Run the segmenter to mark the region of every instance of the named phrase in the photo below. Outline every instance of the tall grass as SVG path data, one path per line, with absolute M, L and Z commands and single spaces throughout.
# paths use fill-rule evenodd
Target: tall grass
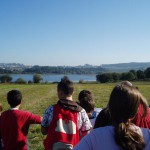
M 56 103 L 58 99 L 57 94 L 57 84 L 26 84 L 22 85 L 16 84 L 0 84 L 0 101 L 2 104 L 5 110 L 9 109 L 9 106 L 6 99 L 7 92 L 13 89 L 16 89 L 21 91 L 23 96 L 22 104 L 20 109 L 25 110 L 27 110 L 38 115 L 43 116 L 44 111 L 48 106 Z M 112 89 L 117 83 L 97 84 L 96 83 L 90 84 L 81 84 L 75 83 L 74 86 L 75 86 L 75 90 L 73 96 L 74 101 L 77 101 L 79 92 L 84 89 L 88 89 L 89 90 L 93 93 L 96 104 L 96 107 L 100 107 L 102 108 L 106 106 L 109 99 L 110 94 L 112 90 Z M 41 134 L 40 129 L 40 125 L 31 125 L 29 131 L 28 138 L 29 142 L 29 146 L 31 150 L 43 150 L 43 141 L 45 137 Z M 139 89 L 147 99 L 150 104 L 150 82 L 134 82 L 133 84 L 139 88 Z

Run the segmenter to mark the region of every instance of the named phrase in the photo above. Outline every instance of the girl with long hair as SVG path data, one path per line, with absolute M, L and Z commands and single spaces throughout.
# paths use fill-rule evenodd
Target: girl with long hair
M 88 150 L 149 150 L 150 148 L 150 131 L 147 129 L 142 128 L 138 127 L 132 123 L 132 121 L 136 115 L 136 114 L 138 110 L 140 103 L 146 100 L 145 99 L 139 91 L 139 90 L 133 87 L 127 86 L 122 86 L 116 85 L 118 86 L 115 86 L 111 93 L 109 101 L 108 106 L 112 120 L 112 125 L 103 127 L 97 128 L 91 131 L 91 133 L 82 139 L 79 143 L 74 149 L 75 150 L 79 150 L 83 149 Z M 146 109 L 143 104 L 143 110 L 147 111 L 146 110 Z

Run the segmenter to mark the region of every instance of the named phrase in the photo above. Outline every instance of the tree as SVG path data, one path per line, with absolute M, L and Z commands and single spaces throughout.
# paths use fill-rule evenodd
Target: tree
M 129 72 L 133 73 L 133 74 L 135 77 L 134 81 L 135 80 L 137 79 L 137 72 L 134 70 L 130 70 Z
M 122 73 L 121 76 L 121 78 L 119 79 L 123 80 L 127 80 L 132 81 L 136 79 L 135 75 L 131 72 L 125 72 L 127 73 Z
M 80 84 L 84 83 L 84 81 L 85 80 L 81 79 L 79 81 Z
M 145 75 L 144 71 L 140 70 L 137 70 L 136 75 L 137 73 L 137 78 L 140 79 L 145 79 Z
M 18 78 L 15 82 L 15 83 L 22 84 L 26 84 L 28 82 L 22 78 Z
M 29 79 L 28 84 L 34 83 L 30 80 Z
M 39 74 L 35 74 L 33 77 L 33 82 L 36 83 L 40 83 L 41 80 L 43 80 L 42 76 Z
M 118 73 L 114 72 L 113 74 L 112 72 L 112 77 L 114 82 L 118 81 L 119 79 L 120 81 L 120 73 Z
M 150 78 L 150 67 L 146 69 L 145 72 L 146 78 Z
M 1 84 L 2 83 L 10 83 L 12 81 L 12 77 L 8 75 L 4 75 L 0 77 Z
M 106 83 L 107 82 L 113 81 L 113 78 L 111 73 L 102 73 L 104 74 L 100 74 L 96 76 L 97 81 L 98 81 L 102 83 Z

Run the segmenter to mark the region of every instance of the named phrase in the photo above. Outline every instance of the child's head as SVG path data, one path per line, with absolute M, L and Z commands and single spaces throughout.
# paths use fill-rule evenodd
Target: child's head
M 59 82 L 57 87 L 57 91 L 63 93 L 63 95 L 67 97 L 72 96 L 74 89 L 73 82 L 67 78 L 62 78 L 60 82 Z
M 87 90 L 83 90 L 79 93 L 78 97 L 79 103 L 80 101 L 80 106 L 84 108 L 85 109 L 87 113 L 91 113 L 94 109 L 95 105 L 95 100 L 94 102 L 93 96 L 91 92 Z
M 114 137 L 117 144 L 124 149 L 136 149 L 140 150 L 144 149 L 145 143 L 143 136 L 133 128 L 132 129 L 133 123 L 132 125 L 131 121 L 135 116 L 137 113 L 139 106 L 142 102 L 146 101 L 145 99 L 139 91 L 138 89 L 132 86 L 120 85 L 122 86 L 115 86 L 111 93 L 108 105 L 110 113 L 114 126 Z M 142 105 L 142 106 L 144 110 L 145 105 Z
M 109 108 L 111 115 L 113 119 L 116 123 L 123 122 L 121 121 L 125 122 L 129 119 L 133 118 L 136 114 L 138 110 L 138 108 L 141 102 L 145 101 L 143 96 L 142 95 L 135 87 L 129 86 L 119 86 L 117 85 L 113 90 L 110 96 L 109 104 Z
M 15 107 L 21 104 L 22 96 L 21 92 L 17 90 L 12 90 L 8 92 L 7 95 L 7 99 L 8 103 L 11 107 Z

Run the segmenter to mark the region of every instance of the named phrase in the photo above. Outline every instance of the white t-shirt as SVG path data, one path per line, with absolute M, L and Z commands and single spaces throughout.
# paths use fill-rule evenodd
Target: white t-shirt
M 121 150 L 121 149 L 116 143 L 114 137 L 114 127 L 112 126 L 105 126 L 107 127 L 103 127 L 97 128 L 91 131 L 88 135 L 81 139 L 81 140 L 75 148 L 72 149 L 75 150 Z M 140 128 L 136 126 L 136 131 L 138 128 L 138 132 L 140 132 L 143 136 L 145 140 L 146 144 L 146 146 L 144 150 L 150 150 L 150 130 L 142 128 Z

